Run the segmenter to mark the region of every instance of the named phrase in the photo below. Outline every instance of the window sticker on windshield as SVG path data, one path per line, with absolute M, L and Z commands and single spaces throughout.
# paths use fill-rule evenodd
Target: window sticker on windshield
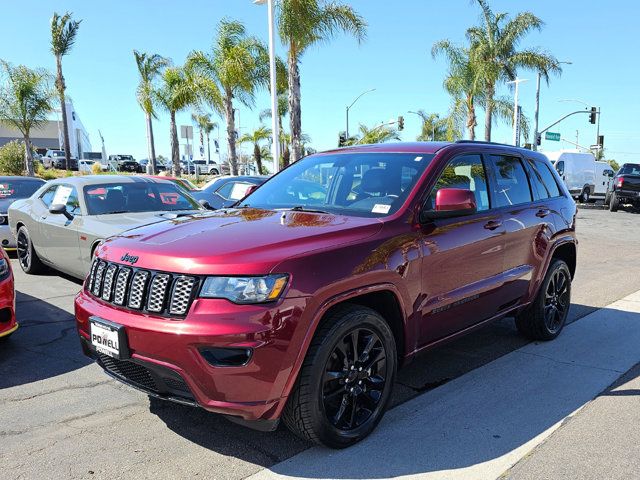
M 72 187 L 64 186 L 59 186 L 53 199 L 51 204 L 62 204 L 66 205 L 72 191 Z
M 414 161 L 418 162 L 422 160 L 424 158 L 421 156 L 419 156 L 415 158 Z
M 379 204 L 375 204 L 372 209 L 372 213 L 380 213 L 384 214 L 388 213 L 391 207 L 391 205 Z
M 10 196 L 14 193 L 14 189 L 11 189 L 9 184 L 0 184 L 0 197 L 6 197 Z

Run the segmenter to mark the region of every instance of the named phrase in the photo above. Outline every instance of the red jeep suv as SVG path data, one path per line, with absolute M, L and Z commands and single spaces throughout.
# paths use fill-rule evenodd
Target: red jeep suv
M 369 145 L 309 155 L 280 172 L 232 208 L 203 213 L 129 231 L 100 245 L 85 285 L 75 300 L 77 326 L 84 352 L 93 357 L 108 374 L 155 397 L 204 408 L 260 429 L 275 429 L 280 419 L 301 437 L 336 448 L 347 447 L 368 435 L 380 420 L 388 404 L 397 369 L 419 353 L 504 316 L 514 316 L 518 329 L 530 339 L 551 340 L 561 332 L 569 310 L 571 282 L 576 266 L 575 203 L 547 159 L 538 153 L 503 145 L 476 142 Z

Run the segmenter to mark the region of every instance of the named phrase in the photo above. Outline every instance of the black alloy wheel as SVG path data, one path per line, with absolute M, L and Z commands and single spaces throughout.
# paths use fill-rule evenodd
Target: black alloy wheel
M 332 448 L 345 448 L 363 439 L 373 431 L 383 416 L 389 402 L 394 383 L 398 360 L 395 337 L 387 321 L 376 311 L 360 305 L 345 304 L 334 307 L 322 320 L 309 347 L 295 386 L 288 398 L 282 418 L 287 426 L 301 438 Z
M 570 303 L 570 296 L 569 292 L 570 278 L 567 278 L 567 271 L 560 269 L 554 271 L 548 284 L 545 292 L 544 309 L 544 316 L 546 325 L 550 332 L 555 334 L 562 326 L 567 315 Z
M 325 414 L 332 425 L 340 430 L 352 430 L 367 421 L 379 405 L 387 379 L 387 368 L 385 348 L 379 336 L 371 330 L 366 328 L 356 328 L 343 337 L 336 345 L 326 365 L 323 380 L 323 405 Z

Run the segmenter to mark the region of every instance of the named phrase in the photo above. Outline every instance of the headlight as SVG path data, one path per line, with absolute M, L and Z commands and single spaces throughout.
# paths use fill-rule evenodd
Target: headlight
M 274 274 L 265 276 L 253 277 L 207 277 L 200 292 L 200 297 L 207 298 L 222 298 L 227 299 L 235 303 L 245 304 L 262 303 L 276 300 L 281 295 L 285 288 L 288 280 L 288 276 L 283 274 Z
M 2 278 L 6 276 L 9 272 L 9 265 L 6 259 L 4 258 L 0 258 L 0 278 Z

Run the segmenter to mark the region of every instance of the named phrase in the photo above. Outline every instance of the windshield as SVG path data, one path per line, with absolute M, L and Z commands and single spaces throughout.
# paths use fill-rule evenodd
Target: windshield
M 404 202 L 420 175 L 431 161 L 434 155 L 430 154 L 392 153 L 346 153 L 344 154 L 320 155 L 307 157 L 294 164 L 264 184 L 241 203 L 240 207 L 248 206 L 267 209 L 283 209 L 318 210 L 333 213 L 365 217 L 378 217 L 396 212 Z
M 19 180 L 5 181 L 0 180 L 0 199 L 5 199 L 9 198 L 14 199 L 28 198 L 39 188 L 42 186 L 44 182 Z
M 125 161 L 129 161 L 133 160 L 133 157 L 130 155 L 120 155 L 117 157 L 121 160 Z
M 638 164 L 624 164 L 620 169 L 618 173 L 618 174 L 629 175 L 640 175 L 640 165 Z
M 188 210 L 199 210 L 203 208 L 181 188 L 172 183 L 140 182 L 133 183 L 120 183 L 98 184 L 84 187 L 84 193 L 89 215 L 111 214 L 129 212 L 171 211 Z
M 102 160 L 102 154 L 99 152 L 84 152 L 83 154 L 83 158 L 87 160 L 95 160 L 99 161 Z

